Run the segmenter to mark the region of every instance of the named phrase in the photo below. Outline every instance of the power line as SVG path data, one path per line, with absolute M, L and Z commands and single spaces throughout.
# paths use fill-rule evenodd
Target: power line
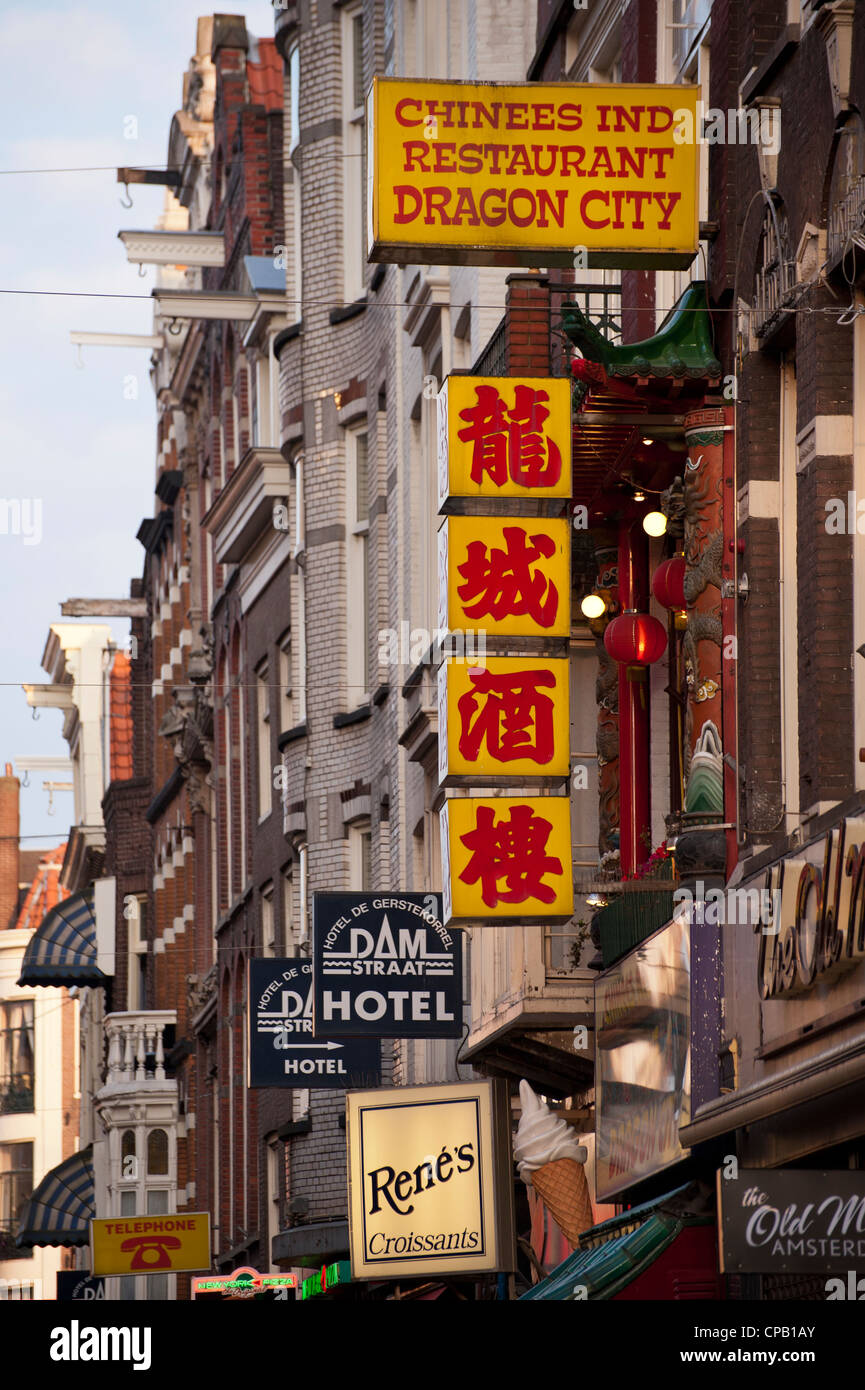
M 65 297 L 83 297 L 105 299 L 132 299 L 153 302 L 160 290 L 147 294 L 108 292 L 22 289 L 12 288 L 0 288 L 0 294 Z M 388 301 L 379 299 L 364 301 L 341 301 L 285 296 L 285 302 L 303 307 L 311 306 L 339 309 L 353 308 L 357 302 L 364 302 L 364 309 L 414 307 L 414 301 Z M 712 316 L 720 314 L 756 314 L 760 312 L 756 305 L 746 306 L 696 306 L 688 309 L 688 313 L 703 313 Z M 498 310 L 504 314 L 506 307 L 503 303 L 489 304 L 458 302 L 442 302 L 433 307 L 461 310 L 470 308 Z M 838 313 L 838 305 L 823 306 L 794 306 L 783 311 L 788 314 Z M 653 313 L 668 313 L 677 306 L 672 305 L 665 309 L 660 306 L 648 306 L 644 304 L 626 305 L 616 304 L 616 313 L 646 311 L 648 307 Z M 602 295 L 609 287 L 574 285 L 573 295 Z M 190 290 L 186 293 L 220 294 L 220 290 L 204 291 Z M 571 292 L 566 286 L 552 292 L 566 296 Z M 520 311 L 517 307 L 511 311 L 518 319 Z M 179 314 L 174 318 L 183 319 L 185 315 Z M 164 312 L 163 317 L 170 318 L 170 314 Z

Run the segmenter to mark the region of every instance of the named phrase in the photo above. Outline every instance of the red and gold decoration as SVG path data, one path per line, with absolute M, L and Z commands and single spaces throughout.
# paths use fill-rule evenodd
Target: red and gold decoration
M 605 631 L 604 642 L 607 652 L 619 664 L 629 666 L 647 666 L 653 664 L 662 657 L 667 645 L 667 635 L 661 623 L 651 615 L 627 611 L 619 617 L 612 620 Z
M 661 563 L 654 572 L 651 583 L 652 593 L 662 607 L 672 610 L 683 610 L 686 605 L 684 587 L 687 565 L 683 555 L 676 555 Z

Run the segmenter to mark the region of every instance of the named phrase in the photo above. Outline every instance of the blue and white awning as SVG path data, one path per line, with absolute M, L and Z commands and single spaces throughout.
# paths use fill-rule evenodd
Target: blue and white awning
M 92 1145 L 65 1160 L 46 1174 L 22 1210 L 16 1237 L 16 1246 L 57 1246 L 86 1245 L 89 1241 L 89 1222 L 95 1215 Z
M 18 985 L 38 986 L 105 985 L 107 978 L 97 965 L 97 940 L 93 888 L 84 893 L 74 894 L 52 908 L 31 938 L 26 949 Z

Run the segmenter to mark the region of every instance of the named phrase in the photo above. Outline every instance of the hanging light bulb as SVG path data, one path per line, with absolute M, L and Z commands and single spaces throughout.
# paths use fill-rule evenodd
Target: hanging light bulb
M 633 500 L 636 502 L 641 502 L 645 500 L 645 493 L 637 487 L 633 495 Z
M 664 513 L 657 511 L 650 511 L 642 518 L 642 525 L 645 532 L 649 535 L 654 537 L 658 537 L 664 534 L 667 528 L 667 518 Z
M 581 610 L 584 616 L 590 619 L 594 619 L 600 617 L 604 612 L 606 608 L 606 604 L 603 598 L 598 594 L 593 592 L 584 596 L 580 603 Z

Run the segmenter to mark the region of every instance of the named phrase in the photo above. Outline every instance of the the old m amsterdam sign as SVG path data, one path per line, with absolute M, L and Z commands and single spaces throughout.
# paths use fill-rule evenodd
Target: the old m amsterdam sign
M 726 1179 L 720 1169 L 717 1176 L 721 1269 L 724 1273 L 829 1273 L 865 1268 L 865 1175 L 861 1172 L 782 1169 L 741 1169 L 736 1178 Z
M 844 820 L 799 856 L 786 859 L 768 868 L 761 897 L 762 910 L 754 928 L 760 935 L 758 978 L 760 993 L 764 1000 L 794 996 L 810 989 L 817 981 L 853 967 L 865 957 L 865 819 Z

